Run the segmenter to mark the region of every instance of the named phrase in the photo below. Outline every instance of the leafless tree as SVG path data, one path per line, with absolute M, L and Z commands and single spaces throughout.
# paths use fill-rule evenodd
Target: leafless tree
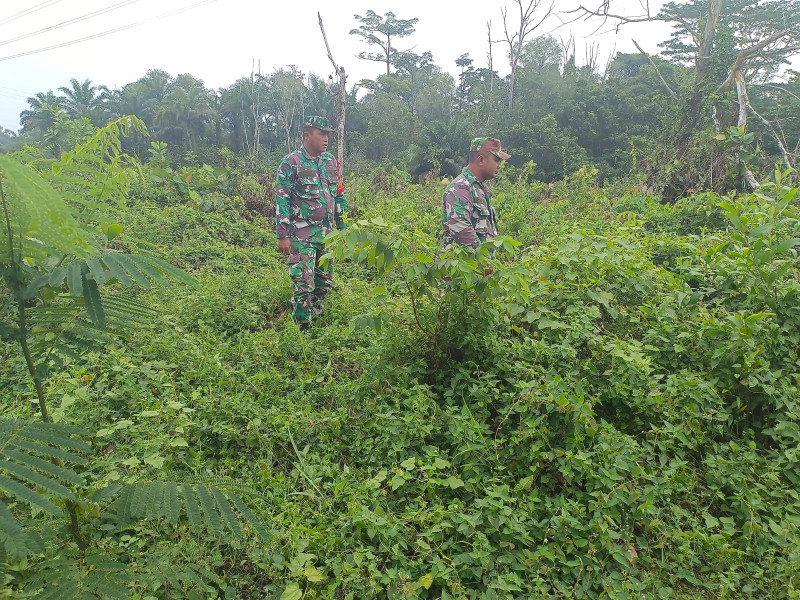
M 504 39 L 509 48 L 509 63 L 511 71 L 509 76 L 508 97 L 508 106 L 509 110 L 513 109 L 514 91 L 517 71 L 522 50 L 525 42 L 533 32 L 537 30 L 552 14 L 555 6 L 555 0 L 551 0 L 550 4 L 542 13 L 543 4 L 544 0 L 528 0 L 527 5 L 524 4 L 524 0 L 513 0 L 519 10 L 519 22 L 515 29 L 510 29 L 512 26 L 509 20 L 507 7 L 500 8 L 503 21 Z M 537 18 L 537 13 L 541 14 L 541 18 Z
M 332 55 L 320 13 L 318 11 L 318 17 L 319 25 L 325 44 L 328 57 L 333 67 L 337 77 L 336 109 L 335 122 L 337 134 L 338 150 L 338 161 L 341 169 L 343 164 L 345 140 L 346 100 L 346 85 L 347 79 L 344 67 L 337 64 Z
M 574 63 L 574 58 L 576 43 L 574 35 L 570 32 L 569 36 L 566 38 L 559 36 L 559 42 L 562 53 L 562 67 L 563 71 L 562 74 L 565 75 L 567 66 L 572 60 Z

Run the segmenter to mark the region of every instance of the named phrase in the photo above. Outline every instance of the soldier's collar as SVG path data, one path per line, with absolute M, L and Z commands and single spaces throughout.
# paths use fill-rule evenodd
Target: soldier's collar
M 321 157 L 321 155 L 317 157 L 311 157 L 311 156 L 306 149 L 304 145 L 301 145 L 300 152 L 306 159 L 313 161 L 318 161 Z

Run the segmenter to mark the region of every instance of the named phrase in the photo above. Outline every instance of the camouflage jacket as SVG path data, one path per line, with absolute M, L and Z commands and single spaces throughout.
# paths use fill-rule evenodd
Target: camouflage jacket
M 491 204 L 491 193 L 485 185 L 477 179 L 466 167 L 460 175 L 453 180 L 446 190 L 443 197 L 443 211 L 442 215 L 444 228 L 443 247 L 456 243 L 475 249 L 481 243 L 497 236 L 496 213 Z
M 334 224 L 340 228 L 347 227 L 342 220 L 342 215 L 347 209 L 347 203 L 339 175 L 339 163 L 332 154 L 325 152 L 316 159 L 309 156 L 305 148 L 301 148 L 285 157 L 280 163 L 277 174 L 276 219 L 276 232 L 278 238 L 288 237 L 307 242 L 320 243 L 331 230 Z

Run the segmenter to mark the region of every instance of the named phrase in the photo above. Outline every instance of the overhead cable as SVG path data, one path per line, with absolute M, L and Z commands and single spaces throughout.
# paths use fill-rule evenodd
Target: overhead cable
M 141 0 L 124 0 L 113 5 L 82 15 L 73 18 L 56 24 L 6 40 L 0 41 L 0 46 L 4 45 L 32 37 L 79 22 L 116 10 L 137 2 Z
M 46 0 L 46 1 L 24 10 L 14 14 L 0 21 L 0 25 L 2 25 L 23 17 L 61 1 L 62 0 Z
M 120 32 L 135 27 L 158 20 L 173 16 L 218 1 L 216 0 L 202 0 L 202 1 L 165 13 L 146 19 L 109 30 L 77 39 L 37 49 L 6 56 L 0 57 L 0 61 L 4 61 L 39 53 L 72 45 Z

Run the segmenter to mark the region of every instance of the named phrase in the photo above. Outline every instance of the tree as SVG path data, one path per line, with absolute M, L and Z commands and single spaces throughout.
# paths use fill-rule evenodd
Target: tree
M 409 147 L 407 160 L 412 176 L 419 177 L 429 174 L 435 176 L 443 175 L 450 177 L 456 176 L 466 162 L 471 134 L 471 127 L 467 121 L 457 116 L 447 122 L 435 121 L 423 129 L 417 141 Z
M 358 112 L 364 126 L 363 133 L 356 138 L 359 147 L 367 159 L 379 161 L 387 159 L 392 160 L 398 157 L 413 141 L 417 122 L 407 105 L 401 98 L 394 94 L 382 90 L 378 90 L 372 94 L 367 95 L 360 104 Z
M 731 125 L 746 126 L 748 112 L 753 113 L 747 92 L 748 82 L 763 82 L 792 56 L 800 52 L 800 0 L 765 0 L 755 3 L 744 0 L 691 0 L 681 5 L 670 1 L 656 16 L 646 11 L 642 15 L 622 14 L 614 10 L 611 0 L 607 0 L 595 10 L 581 6 L 576 10 L 580 17 L 593 17 L 615 22 L 619 27 L 632 22 L 663 21 L 674 26 L 673 36 L 662 45 L 665 55 L 680 63 L 694 65 L 692 88 L 686 93 L 681 90 L 683 110 L 673 138 L 668 144 L 670 156 L 661 156 L 657 162 L 661 165 L 673 164 L 675 159 L 684 161 L 697 131 L 702 129 L 704 120 L 710 111 L 717 133 L 724 131 Z M 672 180 L 668 185 L 683 189 L 697 186 L 699 175 L 685 172 L 681 176 L 682 184 Z M 723 165 L 722 161 L 709 160 L 706 152 L 698 150 L 699 160 L 702 165 L 712 164 L 711 175 L 717 181 L 723 181 L 721 174 L 713 175 L 714 165 Z M 661 81 L 670 94 L 678 97 L 678 92 L 660 75 Z M 751 188 L 756 185 L 753 175 L 744 172 Z M 736 106 L 734 111 L 726 110 L 726 104 Z M 725 115 L 733 113 L 733 119 L 726 119 Z M 653 68 L 658 71 L 658 67 L 651 61 Z M 735 96 L 729 95 L 733 88 Z M 784 152 L 784 161 L 789 153 Z
M 163 98 L 156 116 L 156 122 L 161 136 L 171 138 L 166 141 L 178 144 L 186 142 L 190 151 L 196 151 L 205 132 L 206 126 L 214 117 L 214 113 L 212 109 L 210 92 L 205 88 L 202 81 L 188 74 L 182 74 L 177 77 L 173 89 Z
M 251 156 L 256 156 L 260 150 L 261 137 L 266 111 L 268 89 L 264 78 L 252 72 L 250 77 L 242 77 L 231 86 L 220 91 L 220 117 L 230 133 L 230 144 L 233 151 L 238 153 L 246 152 Z
M 510 29 L 507 6 L 501 9 L 504 33 L 504 40 L 508 45 L 508 58 L 511 71 L 509 76 L 508 97 L 508 110 L 513 109 L 514 89 L 517 71 L 520 63 L 520 58 L 526 39 L 550 17 L 556 4 L 553 0 L 542 16 L 536 21 L 536 14 L 542 6 L 543 0 L 529 0 L 527 6 L 523 6 L 523 0 L 514 0 L 519 10 L 519 23 L 516 29 Z
M 460 67 L 461 71 L 459 75 L 459 84 L 457 89 L 456 104 L 457 111 L 461 112 L 469 96 L 469 91 L 471 87 L 470 76 L 474 74 L 474 69 L 472 66 L 474 61 L 470 58 L 468 52 L 460 56 L 455 62 L 456 66 Z
M 17 133 L 14 131 L 1 126 L 0 127 L 0 148 L 4 147 L 14 142 L 17 137 Z
M 345 142 L 345 130 L 347 99 L 346 85 L 347 79 L 344 67 L 337 64 L 331 52 L 320 13 L 318 11 L 318 17 L 319 25 L 326 47 L 328 57 L 336 74 L 336 85 L 335 90 L 336 100 L 335 117 L 334 122 L 337 133 L 338 149 L 337 155 L 340 168 L 343 166 Z
M 20 113 L 20 118 L 23 133 L 30 133 L 34 131 L 38 132 L 42 134 L 54 123 L 56 109 L 63 108 L 63 98 L 55 95 L 51 90 L 46 93 L 39 92 L 34 96 L 27 99 L 30 108 L 25 110 Z
M 93 86 L 91 80 L 87 79 L 80 83 L 76 78 L 71 78 L 69 87 L 63 86 L 58 89 L 65 95 L 61 105 L 69 117 L 74 118 L 87 117 L 96 125 L 100 125 L 104 115 L 104 102 L 108 95 L 99 95 L 98 91 L 108 93 L 106 86 Z
M 285 143 L 282 150 L 291 151 L 297 144 L 299 139 L 308 101 L 308 91 L 304 82 L 306 76 L 295 66 L 291 66 L 287 69 L 278 69 L 267 78 L 268 86 L 267 111 L 277 130 L 277 134 Z
M 390 75 L 390 68 L 405 52 L 398 51 L 393 46 L 393 39 L 410 36 L 415 31 L 414 27 L 419 19 L 415 18 L 405 20 L 396 18 L 394 12 L 388 12 L 382 17 L 371 10 L 367 10 L 366 16 L 354 15 L 355 19 L 362 23 L 359 27 L 351 30 L 349 34 L 359 36 L 370 46 L 376 45 L 381 49 L 380 53 L 361 52 L 358 58 L 373 61 L 386 63 L 386 75 Z
M 540 75 L 549 70 L 554 70 L 559 71 L 563 63 L 562 58 L 562 48 L 558 41 L 551 35 L 535 37 L 534 39 L 524 45 L 519 57 L 519 68 L 523 68 L 531 70 L 537 74 Z

